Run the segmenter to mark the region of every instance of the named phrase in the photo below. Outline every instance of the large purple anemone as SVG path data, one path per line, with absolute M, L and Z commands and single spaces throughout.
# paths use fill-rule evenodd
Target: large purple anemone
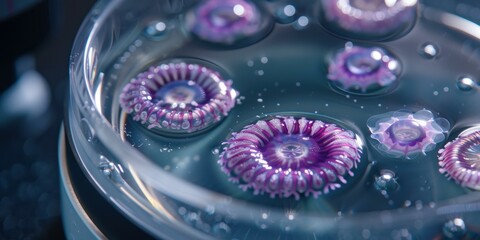
M 206 67 L 196 64 L 181 63 L 176 63 L 162 64 L 158 66 L 152 67 L 147 71 L 141 73 L 123 88 L 120 98 L 120 104 L 124 110 L 132 115 L 134 120 L 146 124 L 149 129 L 156 129 L 164 132 L 175 133 L 189 133 L 198 131 L 204 129 L 221 120 L 234 107 L 237 94 L 235 90 L 231 88 L 231 81 L 227 81 L 223 80 L 220 74 Z
M 242 190 L 253 189 L 255 194 L 269 193 L 271 197 L 287 197 L 294 196 L 297 200 L 302 195 L 312 195 L 316 197 L 322 193 L 326 193 L 341 186 L 340 183 L 346 183 L 344 175 L 348 173 L 353 176 L 352 168 L 356 168 L 361 158 L 361 145 L 353 133 L 338 126 L 320 121 L 287 116 L 274 118 L 270 120 L 261 120 L 244 128 L 239 132 L 234 134 L 225 144 L 225 148 L 218 162 L 222 168 L 230 177 L 231 181 L 239 183 Z

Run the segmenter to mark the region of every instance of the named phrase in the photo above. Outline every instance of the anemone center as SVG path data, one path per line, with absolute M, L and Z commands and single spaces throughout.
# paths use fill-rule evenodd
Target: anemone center
M 398 0 L 349 0 L 349 2 L 352 7 L 366 11 L 377 11 L 385 9 L 394 5 L 397 1 Z
M 411 120 L 400 120 L 391 125 L 387 130 L 391 138 L 394 143 L 398 143 L 402 145 L 408 145 L 412 146 L 422 141 L 426 136 L 425 132 L 421 125 L 417 121 Z
M 376 55 L 369 51 L 364 51 L 366 52 L 361 52 L 352 54 L 352 55 L 347 58 L 345 63 L 348 70 L 349 71 L 354 74 L 359 75 L 363 75 L 370 74 L 376 71 L 380 68 L 381 64 L 381 60 L 379 59 L 375 59 L 372 55 L 376 56 L 377 54 Z
M 214 27 L 225 28 L 229 27 L 233 25 L 237 22 L 241 20 L 244 10 L 243 6 L 239 5 L 234 5 L 236 6 L 230 6 L 220 7 L 211 12 L 209 16 L 210 22 Z
M 158 101 L 162 101 L 168 104 L 175 105 L 182 105 L 180 104 L 188 105 L 192 105 L 204 103 L 206 100 L 205 92 L 199 85 L 192 81 L 180 80 L 168 83 L 158 90 L 155 94 L 155 99 Z
M 267 160 L 271 165 L 285 168 L 296 169 L 306 166 L 309 163 L 318 161 L 319 156 L 318 155 L 319 148 L 317 143 L 312 139 L 306 136 L 300 135 L 282 135 L 282 134 L 274 137 L 269 144 L 265 147 Z

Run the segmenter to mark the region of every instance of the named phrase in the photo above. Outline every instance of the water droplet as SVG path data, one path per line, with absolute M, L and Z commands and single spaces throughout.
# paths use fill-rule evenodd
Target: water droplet
M 226 223 L 222 222 L 218 223 L 213 226 L 213 233 L 218 237 L 222 238 L 226 238 L 231 232 L 231 228 Z
M 118 184 L 122 184 L 124 181 L 121 175 L 121 172 L 123 172 L 121 165 L 117 165 L 106 157 L 102 155 L 100 157 L 100 162 L 98 166 L 98 168 L 105 176 L 109 177 L 109 179 Z
M 443 90 L 445 92 L 449 92 L 450 88 L 449 90 L 449 87 L 444 87 Z
M 458 78 L 457 83 L 457 88 L 462 91 L 469 91 L 473 90 L 476 86 L 476 82 L 473 78 L 465 76 Z
M 439 94 L 439 92 L 438 91 L 434 91 L 433 94 L 434 96 L 438 96 Z
M 247 61 L 247 66 L 252 67 L 254 66 L 254 61 L 250 60 Z
M 212 215 L 215 213 L 215 207 L 211 205 L 208 205 L 205 210 L 207 213 L 207 214 Z
M 257 102 L 261 102 L 259 103 L 263 102 L 263 99 L 261 98 L 259 98 L 258 97 Z
M 411 201 L 410 200 L 406 200 L 404 203 L 404 207 L 410 207 L 411 205 Z
M 107 176 L 110 176 L 112 172 L 113 172 L 115 168 L 113 163 L 111 162 L 101 162 L 98 167 L 103 174 Z M 103 157 L 102 155 L 101 158 Z
M 137 47 L 139 47 L 143 45 L 143 42 L 141 40 L 137 39 L 136 41 L 135 39 L 134 45 Z
M 397 181 L 397 179 L 394 172 L 390 170 L 385 169 L 380 171 L 380 176 L 376 176 L 375 179 L 374 185 L 377 190 L 382 191 L 383 191 L 388 194 L 389 193 L 394 191 L 398 189 L 399 185 Z
M 300 88 L 301 84 L 300 82 L 296 82 L 295 84 L 298 88 L 299 86 Z
M 362 232 L 362 237 L 365 239 L 370 239 L 371 235 L 371 233 L 369 229 L 363 229 Z
M 421 200 L 417 200 L 416 202 L 415 200 L 415 207 L 417 210 L 421 210 L 423 208 L 423 204 Z
M 265 64 L 268 63 L 268 58 L 267 57 L 263 57 L 260 59 L 261 63 Z
M 427 59 L 432 59 L 438 56 L 439 52 L 439 47 L 432 43 L 425 43 L 420 46 L 419 53 L 421 56 Z
M 178 213 L 183 216 L 184 215 L 188 212 L 187 211 L 185 207 L 181 207 L 178 209 Z
M 82 118 L 80 122 L 80 126 L 81 130 L 88 142 L 94 142 L 95 138 L 95 131 L 86 118 Z
M 295 7 L 291 5 L 286 5 L 283 9 L 283 11 L 285 15 L 290 17 L 294 15 L 296 11 Z
M 212 148 L 212 154 L 217 155 L 218 155 L 220 151 L 219 150 L 218 148 L 214 148 L 213 150 Z
M 305 16 L 300 16 L 295 23 L 294 27 L 296 28 L 294 29 L 299 29 L 297 30 L 303 29 L 307 27 L 309 23 L 309 18 Z
M 264 75 L 264 71 L 262 70 L 259 70 L 255 71 L 255 74 L 259 76 L 263 76 Z
M 167 24 L 161 21 L 153 21 L 155 22 L 151 22 L 144 30 L 144 35 L 151 39 L 157 40 L 162 38 L 164 36 L 167 31 Z
M 460 218 L 455 218 L 445 223 L 443 227 L 443 232 L 446 237 L 450 239 L 461 239 L 466 233 L 466 226 L 464 221 Z

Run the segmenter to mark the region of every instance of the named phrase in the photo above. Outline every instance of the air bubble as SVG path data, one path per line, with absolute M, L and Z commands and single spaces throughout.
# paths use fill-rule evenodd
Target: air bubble
M 286 24 L 294 22 L 296 19 L 295 17 L 297 12 L 298 12 L 294 5 L 289 4 L 287 5 L 281 6 L 276 10 L 275 15 L 277 22 L 284 24 Z
M 231 232 L 231 229 L 229 225 L 223 222 L 222 222 L 215 224 L 213 227 L 213 232 L 217 237 L 224 238 L 228 236 Z
M 214 150 L 213 148 L 211 152 L 213 153 L 211 154 L 217 155 L 221 152 L 220 151 L 218 148 L 214 148 Z
M 291 5 L 287 5 L 283 8 L 283 12 L 285 15 L 286 16 L 290 17 L 294 15 L 296 11 L 295 7 Z
M 151 22 L 144 30 L 144 35 L 151 39 L 158 40 L 164 37 L 166 32 L 167 32 L 167 26 L 165 22 L 159 21 L 153 21 L 155 22 Z
M 120 173 L 121 167 L 120 165 L 117 166 L 106 157 L 102 155 L 100 157 L 100 162 L 98 166 L 98 169 L 106 176 L 111 180 L 116 183 L 120 184 L 123 183 L 123 180 Z
M 383 193 L 387 194 L 393 192 L 399 188 L 399 183 L 398 185 L 397 179 L 394 172 L 390 170 L 385 169 L 380 171 L 380 175 L 375 177 L 375 181 L 374 184 L 375 188 Z
M 465 222 L 460 218 L 456 218 L 449 221 L 444 224 L 443 229 L 444 236 L 448 238 L 449 239 L 460 239 L 465 235 L 467 230 L 466 227 Z
M 310 21 L 308 17 L 304 16 L 300 16 L 295 23 L 294 27 L 298 30 L 299 30 L 303 29 L 307 27 Z
M 465 76 L 458 78 L 457 83 L 457 88 L 462 91 L 469 91 L 473 90 L 476 86 L 476 80 L 473 79 L 473 78 Z
M 421 45 L 418 51 L 419 55 L 427 59 L 433 59 L 437 57 L 439 53 L 439 47 L 432 43 L 425 43 Z

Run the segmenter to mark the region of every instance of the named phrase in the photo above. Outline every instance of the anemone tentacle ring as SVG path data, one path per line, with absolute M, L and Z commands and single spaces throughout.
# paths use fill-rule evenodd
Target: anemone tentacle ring
M 430 111 L 424 109 L 413 113 L 402 111 L 390 112 L 383 114 L 373 116 L 368 120 L 367 124 L 371 132 L 371 138 L 375 140 L 377 144 L 377 148 L 381 151 L 392 157 L 401 157 L 412 158 L 421 153 L 425 154 L 434 148 L 437 144 L 445 139 L 445 134 L 448 130 L 450 125 L 446 119 L 440 118 L 435 118 Z
M 480 190 L 480 131 L 476 131 L 465 135 L 461 134 L 458 138 L 446 144 L 443 149 L 439 150 L 439 160 L 440 172 L 453 179 L 461 185 L 473 189 Z
M 322 0 L 322 2 L 327 21 L 334 23 L 343 30 L 355 33 L 368 34 L 372 34 L 376 35 L 380 34 L 384 34 L 396 31 L 401 28 L 414 22 L 415 20 L 417 1 L 415 0 L 397 0 L 393 1 L 377 0 Z
M 340 183 L 346 183 L 344 176 L 347 173 L 353 176 L 352 169 L 356 168 L 361 159 L 362 149 L 353 132 L 346 130 L 335 125 L 316 120 L 288 116 L 274 118 L 270 120 L 261 120 L 244 128 L 239 132 L 234 134 L 227 142 L 218 162 L 224 171 L 229 175 L 232 182 L 238 182 L 243 190 L 253 189 L 255 194 L 269 193 L 271 197 L 288 197 L 293 196 L 298 200 L 301 194 L 307 196 L 311 194 L 315 197 L 340 187 Z
M 329 65 L 327 78 L 339 88 L 344 91 L 351 92 L 352 90 L 361 93 L 368 93 L 377 91 L 392 86 L 398 78 L 401 66 L 399 61 L 384 50 L 380 48 L 367 48 L 350 45 L 352 43 L 347 43 L 345 48 L 338 52 L 331 61 Z
M 120 98 L 120 104 L 126 112 L 132 114 L 134 120 L 146 124 L 149 129 L 156 129 L 160 131 L 174 133 L 189 133 L 198 131 L 206 128 L 221 120 L 234 106 L 237 93 L 231 86 L 232 82 L 223 80 L 220 74 L 206 67 L 196 64 L 181 63 L 176 63 L 162 64 L 158 66 L 152 67 L 147 71 L 141 73 L 123 88 Z
M 194 34 L 201 39 L 216 43 L 227 44 L 231 44 L 238 40 L 254 35 L 262 29 L 262 23 L 263 19 L 261 13 L 255 4 L 247 0 L 206 0 L 187 15 L 186 22 L 187 28 Z

